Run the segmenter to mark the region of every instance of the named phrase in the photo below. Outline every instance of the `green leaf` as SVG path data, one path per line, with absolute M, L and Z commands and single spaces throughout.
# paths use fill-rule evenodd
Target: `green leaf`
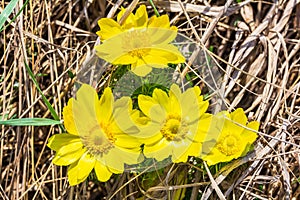
M 0 120 L 0 125 L 4 125 L 19 126 L 42 126 L 57 125 L 62 123 L 60 121 L 44 118 L 22 118 L 20 119 L 16 119 L 4 120 Z
M 73 79 L 75 77 L 74 73 L 71 73 L 73 72 L 69 70 L 67 71 L 69 78 Z

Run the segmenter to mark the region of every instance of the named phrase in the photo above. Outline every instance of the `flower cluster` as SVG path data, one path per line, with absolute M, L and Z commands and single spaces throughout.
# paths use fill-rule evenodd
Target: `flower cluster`
M 68 175 L 70 184 L 75 185 L 85 180 L 93 169 L 100 181 L 107 181 L 113 173 L 123 173 L 125 164 L 133 165 L 143 161 L 143 156 L 161 161 L 171 156 L 173 163 L 186 162 L 189 156 L 200 157 L 210 165 L 230 161 L 243 155 L 248 152 L 251 145 L 258 135 L 253 131 L 258 129 L 259 123 L 255 121 L 248 123 L 246 116 L 241 108 L 231 113 L 224 111 L 214 115 L 206 113 L 208 102 L 203 100 L 199 87 L 194 87 L 182 92 L 178 86 L 173 83 L 168 94 L 160 89 L 155 89 L 152 96 L 139 95 L 138 102 L 140 110 L 132 109 L 132 103 L 130 97 L 123 97 L 115 101 L 110 88 L 106 88 L 99 101 L 96 91 L 91 86 L 84 84 L 77 92 L 76 99 L 71 98 L 63 111 L 64 123 L 68 133 L 56 134 L 49 139 L 48 147 L 56 151 L 53 163 L 57 165 L 68 166 Z
M 138 109 L 133 109 L 132 97 L 126 96 L 119 99 L 114 98 L 111 88 L 106 87 L 99 100 L 97 91 L 89 85 L 83 84 L 76 93 L 76 97 L 70 99 L 67 105 L 63 110 L 64 123 L 67 133 L 53 135 L 48 142 L 48 147 L 57 152 L 52 162 L 57 165 L 68 166 L 68 178 L 71 185 L 76 185 L 84 181 L 93 170 L 99 180 L 105 182 L 114 174 L 121 174 L 127 165 L 134 165 L 142 162 L 146 158 L 150 158 L 159 162 L 170 157 L 173 163 L 186 162 L 190 156 L 198 157 L 207 162 L 208 165 L 214 165 L 221 162 L 227 162 L 245 155 L 250 149 L 257 137 L 256 131 L 259 127 L 259 123 L 255 121 L 248 123 L 247 118 L 243 110 L 239 108 L 231 113 L 224 111 L 214 115 L 208 113 L 209 102 L 202 97 L 200 87 L 195 86 L 184 91 L 176 84 L 172 84 L 168 91 L 156 88 L 151 95 L 138 95 L 137 101 Z M 111 19 L 99 19 L 99 25 L 101 29 L 98 33 L 102 42 L 96 49 L 99 57 L 115 65 L 131 65 L 131 69 L 136 75 L 143 76 L 149 73 L 153 67 L 158 68 L 166 67 L 170 64 L 184 63 L 184 58 L 175 46 L 169 43 L 176 37 L 177 31 L 176 27 L 170 25 L 168 15 L 148 19 L 145 5 L 136 10 L 135 16 L 132 12 L 122 24 L 118 23 L 126 10 L 122 9 L 117 18 L 117 22 Z

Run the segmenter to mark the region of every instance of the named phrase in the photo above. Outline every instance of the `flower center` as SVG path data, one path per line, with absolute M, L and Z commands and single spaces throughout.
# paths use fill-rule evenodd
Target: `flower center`
M 149 49 L 151 46 L 151 41 L 148 39 L 150 38 L 146 30 L 148 29 L 134 29 L 126 32 L 122 41 L 123 42 L 122 46 L 125 51 L 133 57 L 136 57 L 141 58 L 149 52 L 151 50 Z
M 220 142 L 218 142 L 217 147 L 218 150 L 227 156 L 229 156 L 233 155 L 239 151 L 238 142 L 239 142 L 238 138 L 237 138 L 232 135 L 228 135 L 221 138 L 220 137 Z
M 82 137 L 82 140 L 84 145 L 87 149 L 89 153 L 95 156 L 99 156 L 102 157 L 103 155 L 108 153 L 110 149 L 114 148 L 114 143 L 116 140 L 108 125 L 100 123 L 102 124 L 94 126 L 89 132 L 89 135 L 87 136 Z
M 136 49 L 128 52 L 132 57 L 136 57 L 141 58 L 145 55 L 146 55 L 149 50 L 145 49 Z
M 164 138 L 166 138 L 168 141 L 179 140 L 183 138 L 185 138 L 184 137 L 188 131 L 188 127 L 186 123 L 183 120 L 182 121 L 180 116 L 175 114 L 172 114 L 168 116 L 161 130 L 160 131 Z

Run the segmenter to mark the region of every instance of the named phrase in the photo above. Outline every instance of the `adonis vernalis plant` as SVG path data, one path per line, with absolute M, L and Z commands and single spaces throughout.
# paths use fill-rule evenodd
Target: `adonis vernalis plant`
M 249 151 L 251 146 L 256 139 L 258 135 L 253 131 L 257 131 L 259 127 L 259 123 L 257 121 L 247 122 L 247 118 L 242 108 L 237 108 L 234 112 L 230 113 L 227 111 L 223 111 L 213 116 L 212 120 L 211 129 L 206 133 L 209 137 L 216 140 L 216 142 L 211 150 L 207 146 L 204 148 L 209 149 L 208 155 L 202 155 L 202 159 L 206 161 L 208 165 L 214 165 L 221 162 L 227 162 L 245 155 Z M 204 143 L 204 146 L 209 144 Z
M 140 76 L 144 76 L 151 72 L 153 67 L 156 68 L 164 68 L 168 67 L 168 64 L 174 64 L 183 63 L 185 59 L 177 47 L 170 43 L 177 37 L 177 28 L 174 26 L 170 26 L 169 18 L 166 14 L 159 17 L 154 16 L 148 20 L 147 8 L 143 5 L 137 9 L 135 16 L 132 12 L 122 25 L 111 19 L 103 18 L 99 20 L 100 31 L 97 32 L 103 43 L 95 47 L 98 56 L 103 59 L 115 65 L 131 65 L 131 71 Z M 124 15 L 124 8 L 118 15 L 118 21 Z
M 83 84 L 77 93 L 76 98 L 71 98 L 63 111 L 64 123 L 67 133 L 53 135 L 48 142 L 48 147 L 57 152 L 52 162 L 57 165 L 68 166 L 68 178 L 71 185 L 75 185 L 85 180 L 93 169 L 94 169 L 98 179 L 101 181 L 107 181 L 113 173 L 118 174 L 124 172 L 124 164 L 136 164 L 142 160 L 139 159 L 140 153 L 140 144 L 136 138 L 130 135 L 139 131 L 131 121 L 131 115 L 135 117 L 136 110 L 132 110 L 132 105 L 130 97 L 123 97 L 115 102 L 110 88 L 106 88 L 99 101 L 96 91 L 90 85 Z
M 144 114 L 149 118 L 149 122 L 141 129 L 140 137 L 144 143 L 144 155 L 149 158 L 154 158 L 159 161 L 160 161 L 171 156 L 172 162 L 186 162 L 189 156 L 199 156 L 200 154 L 202 143 L 206 135 L 210 125 L 211 115 L 206 113 L 209 103 L 203 100 L 203 96 L 200 96 L 201 92 L 198 86 L 193 87 L 182 93 L 178 85 L 174 84 L 173 83 L 168 94 L 160 89 L 155 89 L 152 96 L 138 95 L 138 101 L 139 107 Z

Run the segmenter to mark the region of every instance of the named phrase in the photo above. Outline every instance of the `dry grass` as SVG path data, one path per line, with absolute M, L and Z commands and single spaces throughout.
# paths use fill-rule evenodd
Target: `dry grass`
M 239 107 L 243 107 L 251 118 L 261 121 L 259 136 L 254 152 L 244 158 L 231 163 L 214 175 L 201 173 L 204 169 L 197 168 L 191 163 L 167 166 L 163 174 L 154 180 L 145 180 L 146 174 L 128 174 L 116 175 L 107 183 L 90 182 L 74 187 L 69 187 L 66 175 L 66 168 L 54 166 L 51 162 L 53 154 L 46 146 L 48 137 L 61 131 L 58 127 L 16 127 L 2 126 L 0 130 L 0 199 L 105 199 L 136 199 L 140 197 L 159 199 L 165 198 L 174 199 L 179 198 L 181 192 L 187 192 L 186 199 L 215 199 L 219 198 L 238 199 L 300 199 L 300 162 L 299 150 L 300 136 L 300 0 L 278 1 L 254 1 L 246 0 L 237 5 L 235 1 L 207 1 L 181 0 L 176 1 L 158 0 L 154 2 L 160 12 L 169 14 L 172 24 L 178 27 L 180 32 L 209 48 L 214 47 L 211 54 L 218 63 L 218 70 L 224 74 L 219 88 L 215 91 L 224 101 L 214 103 L 230 110 Z M 128 1 L 106 1 L 102 0 L 80 1 L 30 1 L 22 14 L 7 29 L 0 33 L 0 111 L 0 115 L 10 118 L 36 117 L 52 118 L 26 70 L 23 62 L 27 62 L 33 71 L 43 92 L 60 116 L 63 107 L 72 95 L 72 90 L 75 79 L 68 77 L 68 70 L 76 75 L 87 58 L 91 53 L 97 37 L 95 33 L 98 29 L 97 20 L 102 17 L 114 17 L 121 5 L 128 7 Z M 9 1 L 1 0 L 0 5 L 1 12 Z M 186 181 L 190 169 L 193 177 Z M 23 5 L 21 0 L 14 14 Z M 181 74 L 186 74 L 191 69 L 187 68 Z M 147 1 L 139 1 L 148 5 Z

